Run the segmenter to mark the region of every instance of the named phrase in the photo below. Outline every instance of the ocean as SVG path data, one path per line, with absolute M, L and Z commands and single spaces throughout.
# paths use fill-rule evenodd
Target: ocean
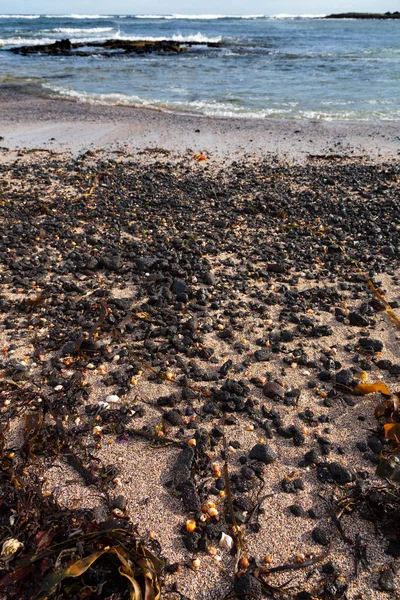
M 320 16 L 260 15 L 237 16 L 200 15 L 64 15 L 0 15 L 0 83 L 17 86 L 33 94 L 73 98 L 82 102 L 142 106 L 160 110 L 220 117 L 277 118 L 331 120 L 400 120 L 400 21 L 350 20 L 324 20 Z M 179 54 L 164 54 L 96 56 L 48 56 L 41 54 L 22 56 L 7 51 L 14 46 L 48 43 L 65 38 L 82 42 L 113 39 L 194 41 L 203 43 Z M 206 42 L 220 42 L 220 48 L 207 47 Z

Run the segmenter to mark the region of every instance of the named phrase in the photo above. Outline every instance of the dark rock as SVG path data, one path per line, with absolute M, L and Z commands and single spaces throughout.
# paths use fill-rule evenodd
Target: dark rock
M 364 442 L 357 442 L 356 445 L 357 449 L 362 453 L 367 451 L 367 444 Z
M 219 372 L 219 374 L 223 377 L 225 377 L 233 366 L 233 361 L 230 359 L 229 359 L 220 367 Z
M 320 545 L 324 546 L 328 546 L 330 542 L 330 536 L 328 532 L 327 532 L 323 529 L 319 527 L 317 527 L 313 530 L 312 535 L 312 537 L 315 542 Z
M 284 399 L 285 395 L 285 391 L 283 387 L 279 384 L 276 382 L 269 382 L 264 385 L 263 391 L 264 395 L 268 398 L 274 399 L 278 398 L 279 399 Z
M 254 478 L 255 477 L 255 473 L 253 469 L 247 466 L 242 466 L 241 470 L 240 471 L 243 476 L 245 479 L 250 480 Z
M 207 272 L 203 275 L 203 279 L 206 284 L 211 286 L 215 286 L 217 281 L 215 275 L 211 272 Z
M 269 350 L 265 349 L 259 349 L 261 350 L 257 350 L 254 354 L 254 357 L 257 362 L 266 362 L 271 360 L 272 353 Z
M 277 456 L 274 450 L 265 444 L 260 444 L 255 445 L 251 450 L 249 455 L 250 459 L 256 460 L 257 461 L 262 462 L 267 465 L 272 463 L 276 460 Z
M 393 571 L 390 569 L 385 569 L 381 571 L 379 578 L 378 584 L 381 590 L 385 592 L 394 592 L 395 590 L 395 583 Z
M 287 265 L 283 263 L 267 263 L 266 266 L 266 270 L 269 272 L 280 274 L 281 273 L 285 273 L 288 269 Z
M 122 495 L 118 495 L 114 500 L 112 504 L 113 508 L 115 508 L 125 511 L 127 505 L 127 501 L 125 497 Z
M 329 463 L 319 463 L 317 467 L 317 475 L 320 481 L 332 483 L 335 482 L 340 485 L 344 485 L 354 480 L 354 477 L 347 468 L 343 466 L 336 462 Z
M 301 467 L 306 467 L 312 464 L 316 464 L 318 462 L 319 458 L 319 454 L 317 450 L 316 449 L 312 449 L 306 453 L 303 458 L 299 463 L 300 468 Z
M 199 549 L 199 543 L 201 539 L 201 535 L 196 532 L 188 533 L 190 532 L 183 534 L 183 540 L 184 544 L 188 551 L 193 553 L 198 551 Z
M 400 540 L 390 540 L 389 545 L 385 553 L 395 558 L 400 558 Z
M 348 317 L 350 324 L 354 326 L 365 327 L 369 325 L 369 319 L 363 315 L 358 312 L 350 312 L 348 316 Z
M 400 364 L 393 364 L 390 368 L 389 370 L 390 374 L 391 375 L 395 377 L 400 377 Z
M 338 383 L 347 387 L 351 387 L 353 383 L 354 379 L 354 375 L 350 369 L 344 369 L 337 373 L 335 376 L 336 383 Z
M 187 288 L 187 285 L 183 280 L 177 279 L 173 282 L 172 287 L 172 292 L 176 295 L 186 292 Z
M 181 496 L 185 512 L 193 512 L 195 513 L 201 511 L 201 501 L 197 491 L 194 485 L 190 484 L 184 484 L 181 488 Z
M 191 478 L 191 470 L 193 465 L 194 455 L 194 450 L 190 447 L 186 447 L 178 456 L 176 462 L 173 468 L 173 479 L 174 487 L 179 490 L 181 487 L 189 482 Z
M 290 507 L 289 505 L 289 510 L 294 516 L 299 517 L 304 515 L 304 510 L 301 506 L 297 505 L 291 505 Z
M 261 600 L 263 596 L 261 583 L 252 575 L 246 572 L 235 582 L 234 587 L 234 593 L 244 600 Z
M 287 480 L 285 477 L 281 482 L 281 486 L 282 490 L 286 493 L 296 493 L 299 491 L 304 490 L 304 484 L 301 478 L 297 478 L 292 480 Z
M 382 443 L 377 436 L 373 435 L 369 437 L 368 436 L 367 444 L 368 442 L 368 446 L 372 451 L 373 452 L 378 455 L 383 449 L 383 445 Z
M 381 352 L 383 349 L 383 344 L 380 340 L 374 339 L 367 337 L 363 337 L 358 340 L 358 345 L 365 349 L 370 349 L 374 352 Z
M 175 426 L 179 426 L 183 424 L 182 416 L 176 411 L 172 410 L 165 413 L 164 412 L 163 418 L 168 421 L 171 425 Z

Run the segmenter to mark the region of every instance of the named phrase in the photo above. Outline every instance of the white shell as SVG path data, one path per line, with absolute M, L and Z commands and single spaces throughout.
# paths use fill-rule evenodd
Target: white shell
M 110 395 L 106 397 L 105 401 L 109 403 L 116 403 L 120 401 L 120 397 L 116 395 Z
M 232 537 L 222 532 L 221 538 L 219 541 L 219 546 L 229 551 L 232 549 L 233 545 L 233 541 Z
M 15 553 L 21 548 L 23 547 L 23 543 L 16 539 L 8 539 L 3 543 L 2 547 L 1 556 L 10 556 Z

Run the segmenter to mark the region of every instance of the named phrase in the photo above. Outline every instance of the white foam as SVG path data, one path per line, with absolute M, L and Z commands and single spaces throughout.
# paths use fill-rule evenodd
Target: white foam
M 45 30 L 46 33 L 58 33 L 70 35 L 83 34 L 87 34 L 104 33 L 110 31 L 114 31 L 113 27 L 99 27 L 95 28 L 57 28 Z
M 183 35 L 179 33 L 168 37 L 162 36 L 122 36 L 118 31 L 113 35 L 107 36 L 103 38 L 95 37 L 75 37 L 71 39 L 75 43 L 83 43 L 98 42 L 102 40 L 139 41 L 159 42 L 164 41 L 173 41 L 183 43 L 188 43 L 193 42 L 206 44 L 209 43 L 220 43 L 222 36 L 212 37 L 207 37 L 200 32 L 192 35 Z M 0 46 L 26 46 L 45 45 L 55 43 L 58 38 L 43 37 L 37 38 L 12 37 L 14 38 L 0 38 Z M 62 33 L 66 35 L 71 35 L 81 33 L 99 33 L 102 28 L 84 29 L 61 28 L 52 30 L 46 30 L 47 33 Z M 104 28 L 103 32 L 114 29 L 112 28 Z
M 326 16 L 325 14 L 278 14 L 274 15 L 270 15 L 269 18 L 272 19 L 318 19 L 322 18 Z
M 394 111 L 388 114 L 378 110 L 366 115 L 350 110 L 334 111 L 298 110 L 298 103 L 286 103 L 287 108 L 283 108 L 281 104 L 279 106 L 255 110 L 248 109 L 227 102 L 225 103 L 213 100 L 207 101 L 166 101 L 146 99 L 135 95 L 128 95 L 120 93 L 94 93 L 82 92 L 59 86 L 41 84 L 42 88 L 56 94 L 60 97 L 73 99 L 77 101 L 92 104 L 129 106 L 139 108 L 147 108 L 163 112 L 196 115 L 221 118 L 242 118 L 253 119 L 276 118 L 291 118 L 328 121 L 339 120 L 360 120 L 367 121 L 377 119 L 398 121 L 400 114 L 400 110 Z
M 73 14 L 59 15 L 54 15 L 46 14 L 48 15 L 43 15 L 43 18 L 52 19 L 89 19 L 93 20 L 98 19 L 113 19 L 113 15 L 102 15 L 98 14 L 88 15 Z
M 134 18 L 141 19 L 154 19 L 177 20 L 205 20 L 228 19 L 259 19 L 264 18 L 264 14 L 252 15 L 233 15 L 211 14 L 195 14 L 191 15 L 185 14 L 173 14 L 171 15 L 134 15 Z
M 26 19 L 30 20 L 35 19 L 39 19 L 40 17 L 40 15 L 12 15 L 6 14 L 8 15 L 0 15 L 0 19 Z

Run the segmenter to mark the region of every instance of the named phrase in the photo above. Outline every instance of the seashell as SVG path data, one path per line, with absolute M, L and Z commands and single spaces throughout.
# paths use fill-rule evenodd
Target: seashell
M 120 517 L 118 518 L 123 517 L 124 514 L 122 510 L 118 508 L 114 508 L 112 512 L 113 512 L 114 516 L 118 517 Z
M 186 521 L 186 530 L 191 533 L 195 530 L 197 525 L 195 520 L 190 519 Z
M 209 508 L 207 512 L 210 517 L 215 517 L 219 514 L 217 509 L 213 507 L 211 508 Z
M 233 545 L 233 538 L 223 532 L 222 533 L 221 537 L 219 541 L 219 545 L 220 547 L 225 549 L 225 550 L 229 551 L 232 549 Z
M 16 553 L 19 549 L 23 547 L 23 543 L 18 540 L 19 539 L 12 538 L 7 540 L 3 543 L 1 552 L 1 556 L 5 557 L 10 556 Z
M 198 568 L 200 568 L 201 564 L 201 563 L 200 559 L 197 558 L 192 561 L 192 566 L 197 569 Z
M 105 402 L 110 403 L 116 403 L 120 401 L 120 397 L 116 395 L 110 395 L 106 397 Z

